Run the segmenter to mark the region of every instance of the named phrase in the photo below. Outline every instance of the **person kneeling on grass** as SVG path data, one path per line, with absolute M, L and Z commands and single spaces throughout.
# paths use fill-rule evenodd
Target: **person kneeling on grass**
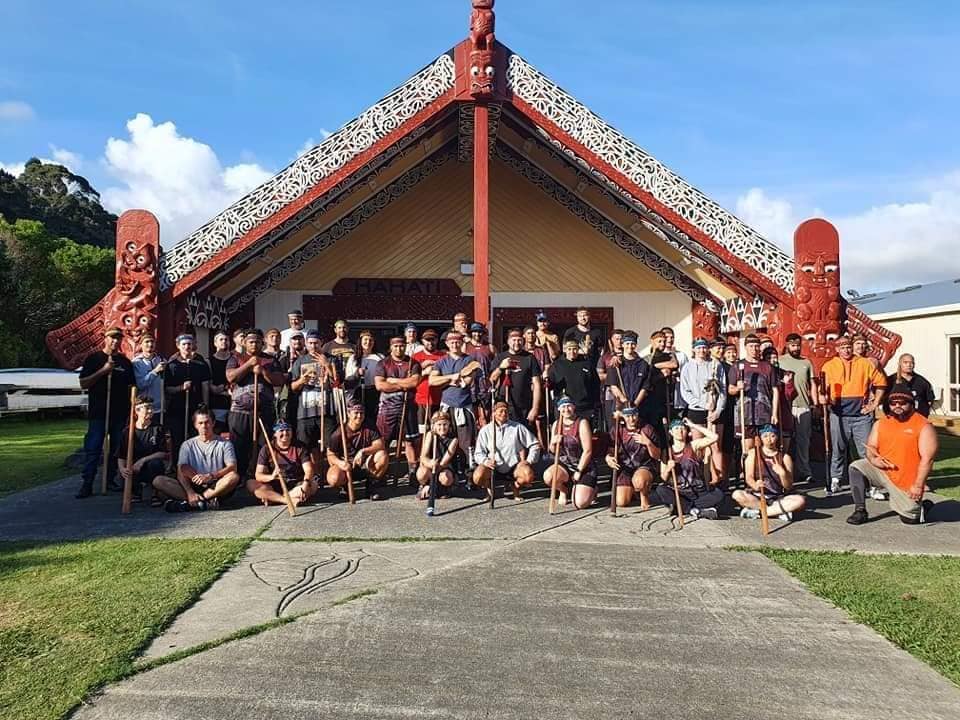
M 364 426 L 365 408 L 361 403 L 352 403 L 347 409 L 347 420 L 344 426 L 346 441 L 346 457 L 344 457 L 344 441 L 339 428 L 332 434 L 327 451 L 328 469 L 326 477 L 327 486 L 333 488 L 345 488 L 348 481 L 347 472 L 353 468 L 351 473 L 353 481 L 364 479 L 368 499 L 376 501 L 385 499 L 379 490 L 380 482 L 388 470 L 389 458 L 384 441 L 378 431 Z
M 541 449 L 538 441 L 526 425 L 520 422 L 509 420 L 509 406 L 505 401 L 498 401 L 492 409 L 492 421 L 486 424 L 478 433 L 474 456 L 476 464 L 473 474 L 473 482 L 477 487 L 486 488 L 488 495 L 494 493 L 494 481 L 502 480 L 511 484 L 513 500 L 520 500 L 521 489 L 532 484 L 535 477 L 533 466 L 539 461 Z
M 704 475 L 704 451 L 719 440 L 717 434 L 705 427 L 695 424 L 685 418 L 672 421 L 670 425 L 670 454 L 661 458 L 660 475 L 664 483 L 655 488 L 653 495 L 655 502 L 671 507 L 671 513 L 676 512 L 676 493 L 674 487 L 674 475 L 678 486 L 682 513 L 689 513 L 695 518 L 718 519 L 717 506 L 723 501 L 723 492 L 706 481 Z M 690 430 L 699 434 L 695 439 L 690 439 Z
M 169 498 L 163 507 L 169 512 L 180 512 L 190 510 L 219 509 L 220 500 L 229 498 L 240 483 L 240 476 L 237 470 L 237 461 L 233 445 L 229 440 L 224 440 L 213 434 L 214 418 L 212 412 L 202 405 L 193 413 L 193 423 L 198 435 L 185 440 L 180 447 L 176 480 L 166 477 L 154 478 L 153 487 Z
M 142 502 L 143 485 L 152 485 L 155 479 L 165 475 L 168 458 L 168 435 L 163 427 L 152 424 L 154 414 L 153 401 L 149 396 L 140 396 L 135 402 L 135 422 L 133 446 L 133 464 L 128 468 L 126 463 L 129 426 L 124 428 L 120 445 L 117 450 L 118 473 L 124 481 L 130 480 L 132 484 L 132 502 Z
M 314 467 L 310 452 L 300 445 L 293 442 L 293 430 L 286 421 L 280 420 L 273 426 L 273 449 L 287 486 L 292 503 L 295 507 L 309 500 L 317 492 L 317 483 L 314 477 Z M 259 454 L 255 476 L 246 483 L 247 490 L 266 505 L 273 503 L 285 504 L 281 486 L 269 447 L 264 445 Z
M 550 446 L 553 453 L 559 453 L 559 462 L 549 466 L 544 474 L 543 480 L 548 487 L 552 487 L 555 471 L 558 491 L 558 503 L 562 508 L 566 503 L 568 486 L 571 482 L 574 486 L 572 494 L 575 509 L 584 509 L 590 507 L 596 499 L 597 489 L 597 480 L 593 459 L 593 438 L 589 420 L 584 417 L 577 417 L 574 400 L 564 395 L 556 403 L 560 426 L 558 434 L 556 423 L 550 427 Z
M 794 513 L 804 508 L 806 503 L 804 496 L 791 492 L 793 485 L 793 465 L 791 457 L 782 453 L 779 448 L 779 429 L 770 423 L 761 427 L 759 432 L 761 444 L 759 451 L 753 449 L 745 458 L 745 478 L 748 489 L 734 491 L 733 500 L 741 506 L 741 518 L 756 519 L 760 517 L 760 484 L 762 481 L 769 516 L 791 522 Z M 760 465 L 758 469 L 758 454 Z
M 439 485 L 438 492 L 441 496 L 446 496 L 454 483 L 454 475 L 450 467 L 457 455 L 458 441 L 455 435 L 451 436 L 451 417 L 446 411 L 439 411 L 432 414 L 430 429 L 424 436 L 419 465 L 416 472 L 417 481 L 420 485 L 417 498 L 421 500 L 429 499 L 429 485 L 432 474 L 436 471 Z
M 856 510 L 846 519 L 848 523 L 858 525 L 869 520 L 865 505 L 865 494 L 868 486 L 880 488 L 889 493 L 890 506 L 905 524 L 917 524 L 924 521 L 926 511 L 934 505 L 930 500 L 923 500 L 925 485 L 938 449 L 937 435 L 932 425 L 916 409 L 916 400 L 910 387 L 902 384 L 895 386 L 886 398 L 891 413 L 874 424 L 866 441 L 866 459 L 857 460 L 849 466 L 850 484 Z

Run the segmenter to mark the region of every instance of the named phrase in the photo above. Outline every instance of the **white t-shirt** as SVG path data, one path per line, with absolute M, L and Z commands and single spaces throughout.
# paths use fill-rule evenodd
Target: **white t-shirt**
M 307 331 L 306 325 L 303 329 L 299 330 L 292 328 L 288 328 L 281 331 L 280 338 L 280 348 L 283 350 L 287 350 L 289 346 L 291 337 L 298 332 L 305 336 Z

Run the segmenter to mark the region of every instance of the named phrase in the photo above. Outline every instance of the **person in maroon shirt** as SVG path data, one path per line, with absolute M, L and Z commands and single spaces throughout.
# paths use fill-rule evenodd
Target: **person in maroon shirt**
M 352 469 L 353 481 L 364 480 L 369 500 L 379 500 L 384 499 L 378 488 L 388 468 L 389 459 L 384 442 L 378 431 L 364 426 L 364 406 L 356 402 L 347 408 L 347 419 L 344 425 L 346 441 L 346 456 L 344 456 L 344 441 L 339 428 L 332 434 L 327 451 L 328 470 L 326 476 L 327 486 L 333 488 L 345 488 L 348 479 L 347 472 Z
M 291 500 L 295 507 L 309 500 L 317 491 L 313 462 L 309 450 L 293 441 L 294 434 L 292 427 L 282 418 L 273 427 L 273 448 L 281 472 L 287 485 Z M 247 490 L 266 505 L 285 503 L 280 483 L 269 447 L 265 446 L 261 448 L 257 463 L 255 476 L 247 482 Z
M 422 372 L 419 364 L 405 355 L 406 341 L 401 337 L 393 337 L 390 341 L 390 355 L 377 364 L 374 374 L 375 387 L 380 394 L 379 407 L 376 426 L 386 446 L 396 434 L 398 448 L 402 443 L 408 464 L 410 485 L 415 485 L 418 461 L 416 453 L 417 449 L 416 445 L 420 436 L 416 416 L 415 391 L 421 379 Z
M 734 428 L 741 439 L 744 455 L 752 449 L 760 427 L 770 423 L 779 424 L 779 378 L 776 371 L 771 364 L 760 359 L 761 340 L 758 336 L 751 334 L 744 339 L 745 358 L 735 363 L 731 369 L 728 382 L 728 393 L 736 404 L 734 418 Z M 743 394 L 743 409 L 744 419 L 741 423 L 741 394 Z M 746 432 L 746 437 L 741 437 L 743 428 Z

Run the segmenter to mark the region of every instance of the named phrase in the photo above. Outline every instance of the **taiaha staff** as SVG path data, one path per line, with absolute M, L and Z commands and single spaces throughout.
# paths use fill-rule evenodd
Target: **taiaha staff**
M 613 414 L 614 426 L 614 460 L 615 464 L 619 465 L 620 434 L 619 436 L 620 422 L 619 412 L 615 410 Z M 612 467 L 611 480 L 611 492 L 610 513 L 615 517 L 618 515 L 616 493 L 616 484 L 618 469 Z
M 287 506 L 288 513 L 290 517 L 296 517 L 296 510 L 289 493 L 288 488 L 284 474 L 280 467 L 276 453 L 273 447 L 272 441 L 268 439 L 266 443 L 272 461 L 275 469 L 274 472 L 280 483 L 284 500 Z M 262 430 L 264 437 L 270 438 L 261 418 L 257 417 L 256 422 Z
M 435 512 L 436 500 L 438 493 L 438 485 L 437 448 L 437 436 L 431 428 L 430 434 L 432 447 L 431 448 L 433 463 L 429 482 L 428 499 L 428 504 L 426 512 L 426 516 L 434 516 Z
M 401 391 L 402 401 L 402 406 L 400 424 L 398 428 L 397 446 L 396 453 L 396 461 L 401 461 L 402 449 L 404 442 L 404 434 L 408 400 L 406 388 Z M 400 366 L 400 370 L 402 373 L 402 364 L 397 364 Z
M 106 398 L 105 419 L 105 429 L 103 449 L 103 464 L 101 486 L 101 495 L 107 495 L 107 480 L 110 449 L 110 414 L 113 366 L 107 376 Z M 112 353 L 109 358 L 112 364 Z
M 763 473 L 761 465 L 764 462 L 761 456 L 761 452 L 759 446 L 759 437 L 757 437 L 754 444 L 756 472 L 754 474 L 758 483 L 762 534 L 766 536 L 770 533 L 768 507 L 765 492 Z
M 491 510 L 494 509 L 495 501 L 495 485 L 497 461 L 496 444 L 496 432 L 497 430 L 495 416 L 495 392 L 491 408 L 492 451 L 493 468 L 491 468 L 490 485 L 489 491 L 490 495 L 489 500 L 489 506 Z
M 258 439 L 259 401 L 259 375 L 256 371 L 256 365 L 253 371 L 254 375 L 253 382 L 253 402 L 252 445 L 250 455 L 251 463 L 253 466 L 255 475 L 255 468 L 258 457 Z
M 754 440 L 754 460 L 755 466 L 754 479 L 759 481 L 759 493 L 761 520 L 761 529 L 764 536 L 769 535 L 769 517 L 762 477 L 759 464 L 762 460 L 759 455 L 759 434 Z M 738 365 L 739 372 L 740 392 L 739 404 L 741 432 L 742 454 L 744 470 L 744 481 L 749 485 L 747 481 L 745 458 L 749 454 L 746 447 L 745 392 L 746 388 L 745 377 L 745 363 L 741 360 Z
M 829 408 L 830 398 L 829 386 L 826 382 L 825 373 L 820 373 L 819 379 L 821 388 L 824 448 L 825 478 L 825 485 L 828 491 L 831 489 L 831 471 L 832 447 L 830 435 L 830 412 Z
M 548 511 L 552 516 L 556 511 L 556 500 L 558 489 L 558 471 L 560 451 L 562 423 L 562 419 L 559 415 L 556 422 L 555 431 L 557 438 L 556 448 L 554 450 L 554 459 L 552 467 L 552 471 L 550 487 L 550 498 L 548 507 Z
M 129 514 L 131 511 L 132 497 L 134 444 L 136 415 L 136 395 L 137 389 L 134 384 L 130 389 L 130 402 L 129 425 L 127 438 L 126 465 L 127 475 L 124 479 L 121 514 Z
M 680 529 L 684 528 L 684 514 L 675 467 L 670 469 L 675 499 L 675 503 Z M 673 461 L 672 437 L 670 434 L 669 425 L 666 419 L 663 419 L 663 425 L 666 437 L 666 442 L 662 452 L 668 454 L 670 460 Z M 668 415 L 670 411 L 670 402 L 668 398 Z

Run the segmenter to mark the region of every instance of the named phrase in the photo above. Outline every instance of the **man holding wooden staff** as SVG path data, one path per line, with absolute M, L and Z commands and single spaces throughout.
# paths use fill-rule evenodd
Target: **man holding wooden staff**
M 177 353 L 169 358 L 164 373 L 164 390 L 166 394 L 165 413 L 165 424 L 170 432 L 173 456 L 178 456 L 180 444 L 194 432 L 189 419 L 200 404 L 209 405 L 209 383 L 211 376 L 209 367 L 203 357 L 196 353 L 194 336 L 184 333 L 176 338 Z
M 281 419 L 273 427 L 273 449 L 279 466 L 279 470 L 288 486 L 288 492 L 294 507 L 306 502 L 316 494 L 318 487 L 315 477 L 314 465 L 309 452 L 301 445 L 293 441 L 293 430 L 285 420 Z M 274 504 L 286 504 L 283 491 L 269 447 L 265 445 L 260 449 L 255 475 L 246 484 L 247 490 L 265 505 Z
M 501 480 L 510 484 L 514 500 L 519 500 L 522 488 L 532 485 L 535 478 L 534 465 L 539 461 L 541 449 L 537 440 L 526 424 L 509 419 L 509 405 L 502 400 L 494 403 L 492 410 L 492 420 L 479 431 L 474 452 L 475 468 L 473 474 L 473 484 L 480 488 L 486 488 L 489 494 L 495 492 L 496 481 Z
M 145 485 L 152 486 L 154 479 L 165 475 L 169 459 L 166 429 L 152 422 L 155 414 L 153 402 L 150 397 L 141 395 L 135 400 L 135 426 L 134 426 L 132 463 L 128 468 L 126 460 L 128 452 L 127 442 L 129 428 L 124 428 L 122 439 L 116 453 L 119 474 L 125 481 L 129 479 L 132 483 L 132 500 L 139 503 L 142 499 L 142 490 Z
M 128 420 L 130 387 L 134 382 L 134 374 L 131 362 L 119 350 L 123 335 L 119 328 L 107 328 L 104 333 L 103 349 L 93 353 L 84 360 L 79 376 L 80 388 L 88 392 L 88 427 L 83 446 L 85 455 L 81 484 L 75 497 L 80 499 L 92 496 L 94 479 L 101 457 L 106 464 L 105 468 L 108 490 L 119 492 L 122 488 L 115 482 L 116 466 L 115 455 L 108 449 L 120 444 L 122 431 Z
M 374 501 L 384 499 L 378 487 L 389 466 L 389 457 L 383 440 L 378 431 L 364 425 L 365 410 L 362 404 L 354 402 L 346 407 L 346 418 L 341 429 L 336 429 L 330 438 L 330 443 L 326 450 L 328 465 L 326 480 L 327 486 L 333 488 L 345 488 L 349 479 L 364 481 L 368 498 Z
M 296 398 L 297 413 L 296 436 L 299 443 L 311 452 L 315 469 L 319 473 L 321 460 L 325 454 L 328 438 L 332 434 L 333 422 L 331 408 L 328 376 L 329 364 L 328 359 L 322 354 L 320 334 L 317 330 L 307 330 L 306 335 L 306 352 L 294 361 L 289 373 L 291 394 Z
M 642 511 L 650 508 L 650 492 L 655 479 L 660 473 L 659 463 L 661 456 L 661 450 L 658 444 L 658 433 L 651 425 L 641 420 L 637 407 L 629 405 L 619 411 L 619 416 L 623 418 L 623 426 L 615 422 L 609 447 L 610 452 L 605 458 L 605 464 L 613 470 L 617 507 L 628 507 L 632 501 L 634 494 L 639 494 Z
M 254 437 L 260 446 L 267 438 L 258 437 L 257 420 L 253 409 L 267 427 L 272 427 L 274 420 L 274 385 L 283 384 L 285 377 L 278 359 L 263 352 L 263 336 L 261 330 L 249 330 L 244 339 L 244 355 L 230 357 L 226 366 L 227 381 L 232 384 L 231 401 L 228 423 L 237 458 L 238 467 L 241 477 L 246 477 L 249 470 Z M 256 403 L 254 399 L 255 388 L 257 394 Z M 259 446 L 256 451 L 259 455 Z
M 541 368 L 535 357 L 524 349 L 523 332 L 518 328 L 512 328 L 508 333 L 508 350 L 500 353 L 494 358 L 489 379 L 491 385 L 498 385 L 505 390 L 500 397 L 508 404 L 511 419 L 525 424 L 531 429 L 535 428 L 542 392 Z
M 375 388 L 381 393 L 376 424 L 379 434 L 387 444 L 396 434 L 398 458 L 402 446 L 408 465 L 408 480 L 411 487 L 415 486 L 418 462 L 416 444 L 420 436 L 416 415 L 415 392 L 422 375 L 420 364 L 405 355 L 405 340 L 398 336 L 390 339 L 390 355 L 378 363 L 374 375 Z
M 745 358 L 734 365 L 728 381 L 728 395 L 740 399 L 735 409 L 735 426 L 740 432 L 743 453 L 746 457 L 754 448 L 760 427 L 770 424 L 777 424 L 779 417 L 779 379 L 774 367 L 760 358 L 760 337 L 750 333 L 744 340 Z

